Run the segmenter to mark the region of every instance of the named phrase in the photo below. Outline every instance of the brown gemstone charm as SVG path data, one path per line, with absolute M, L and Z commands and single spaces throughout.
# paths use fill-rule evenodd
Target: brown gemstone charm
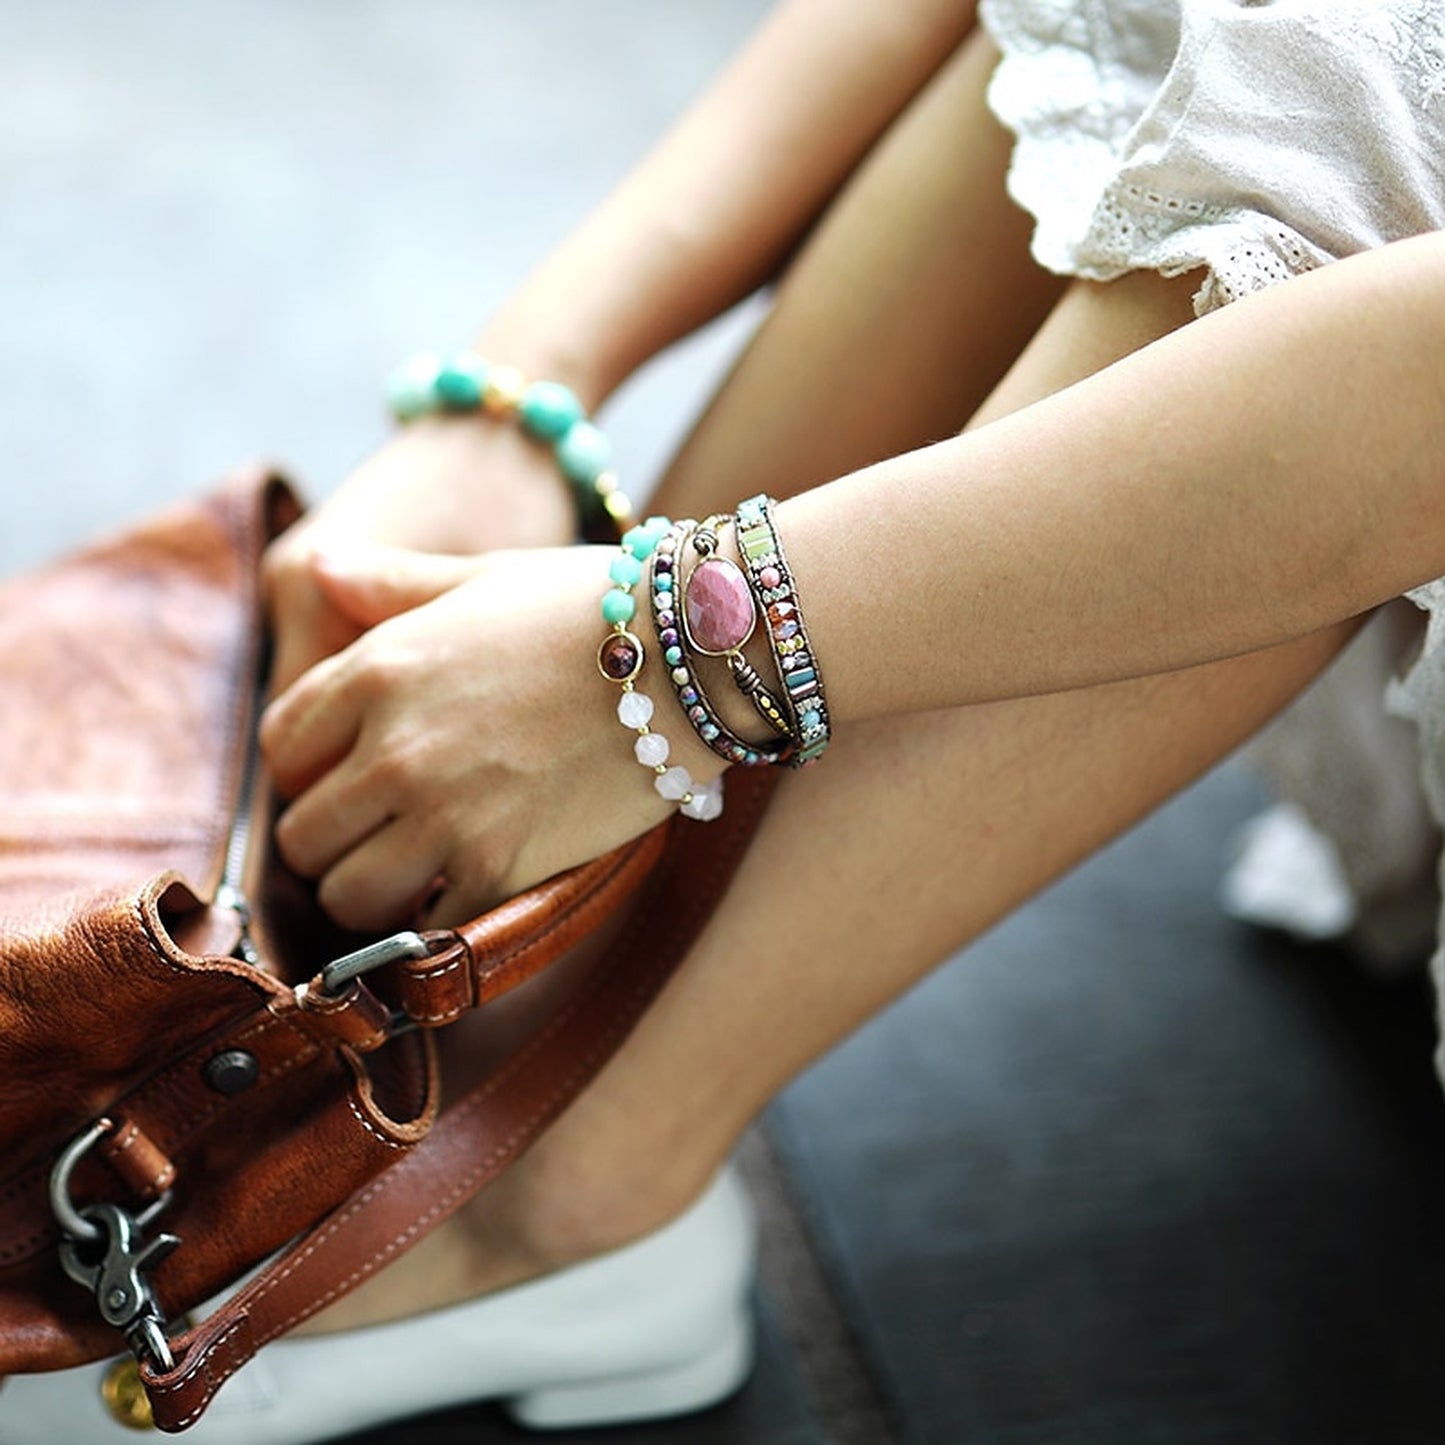
M 642 668 L 644 660 L 643 643 L 633 634 L 626 631 L 616 631 L 605 638 L 599 647 L 597 658 L 598 667 L 603 676 L 617 683 L 625 683 L 636 677 Z

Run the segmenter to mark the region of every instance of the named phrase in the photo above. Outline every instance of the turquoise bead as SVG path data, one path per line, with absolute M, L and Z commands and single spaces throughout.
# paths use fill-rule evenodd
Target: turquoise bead
M 667 648 L 664 654 L 664 660 L 671 666 L 677 666 L 681 664 L 683 660 L 683 653 L 681 648 L 675 645 Z
M 609 576 L 620 588 L 629 589 L 635 586 L 641 579 L 643 572 L 642 564 L 632 556 L 625 553 L 613 561 L 609 569 Z
M 555 382 L 539 381 L 528 386 L 519 404 L 518 415 L 521 426 L 533 437 L 547 441 L 556 441 L 564 437 L 575 424 L 585 418 L 585 412 L 581 402 L 569 388 Z
M 639 559 L 646 558 L 652 554 L 661 538 L 661 533 L 643 524 L 629 529 L 621 539 L 621 545 L 624 551 Z
M 437 408 L 436 381 L 443 367 L 437 356 L 421 355 L 410 358 L 395 369 L 387 379 L 386 388 L 387 402 L 394 416 L 401 421 L 408 421 Z
M 673 589 L 673 579 L 671 575 L 665 574 L 656 577 L 655 581 L 656 589 L 660 592 L 671 592 Z
M 475 358 L 461 357 L 451 361 L 441 368 L 435 383 L 435 390 L 440 404 L 446 409 L 456 411 L 474 410 L 480 406 L 482 393 L 486 383 L 486 367 Z
M 634 617 L 636 610 L 636 604 L 629 592 L 618 589 L 613 589 L 604 594 L 601 604 L 602 617 L 610 624 L 626 623 Z
M 565 476 L 572 482 L 579 485 L 590 485 L 608 466 L 611 459 L 611 447 L 603 433 L 591 422 L 581 420 L 576 422 L 556 444 L 556 459 Z

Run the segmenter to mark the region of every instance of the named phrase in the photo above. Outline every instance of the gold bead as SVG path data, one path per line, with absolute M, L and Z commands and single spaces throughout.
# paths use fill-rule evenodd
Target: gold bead
M 489 369 L 482 397 L 482 406 L 487 413 L 495 417 L 506 417 L 515 412 L 527 387 L 527 381 L 521 371 L 511 365 L 499 364 Z
M 604 507 L 610 517 L 619 524 L 629 522 L 633 516 L 632 503 L 625 493 L 618 491 L 614 491 L 603 498 Z
M 101 1380 L 101 1399 L 110 1414 L 119 1424 L 138 1431 L 155 1429 L 151 1404 L 140 1379 L 138 1363 L 132 1356 L 116 1361 Z
M 604 470 L 595 478 L 594 487 L 598 495 L 604 498 L 617 492 L 620 483 L 617 474 L 611 470 Z

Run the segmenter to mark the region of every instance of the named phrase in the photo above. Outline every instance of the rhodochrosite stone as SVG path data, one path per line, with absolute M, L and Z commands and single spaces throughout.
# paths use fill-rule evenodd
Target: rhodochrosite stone
M 740 570 L 727 559 L 711 558 L 700 563 L 689 576 L 686 587 L 685 614 L 689 636 L 700 651 L 714 655 L 727 653 L 742 645 L 750 636 L 754 623 L 754 604 L 748 584 Z

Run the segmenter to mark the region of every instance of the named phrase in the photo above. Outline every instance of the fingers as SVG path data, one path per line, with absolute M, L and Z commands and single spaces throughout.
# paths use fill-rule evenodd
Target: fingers
M 417 552 L 401 548 L 357 545 L 333 552 L 320 551 L 311 559 L 316 583 L 331 606 L 354 625 L 365 628 L 423 604 L 478 575 L 487 565 L 486 558 Z
M 275 828 L 275 841 L 283 859 L 293 871 L 305 878 L 319 879 L 344 857 L 392 818 L 394 801 L 371 774 L 344 762 L 300 795 L 282 814 Z
M 263 582 L 275 643 L 270 682 L 273 695 L 278 695 L 318 662 L 345 649 L 360 635 L 361 627 L 335 608 L 322 591 L 315 576 L 313 552 L 301 536 L 289 532 L 269 549 L 263 565 Z
M 348 652 L 317 664 L 267 708 L 261 722 L 260 743 L 274 783 L 283 797 L 297 797 L 349 754 L 359 735 L 364 701 L 359 688 L 348 685 Z
M 324 874 L 318 892 L 318 900 L 325 912 L 343 927 L 358 931 L 381 931 L 411 922 L 437 887 L 444 860 L 435 835 L 424 818 L 410 817 L 387 823 Z

